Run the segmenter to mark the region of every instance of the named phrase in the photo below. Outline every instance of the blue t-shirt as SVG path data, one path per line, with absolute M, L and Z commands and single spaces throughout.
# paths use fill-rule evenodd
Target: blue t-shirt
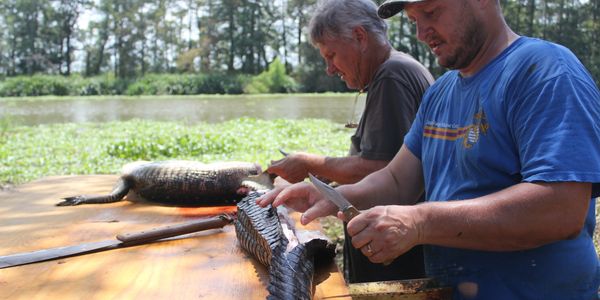
M 489 194 L 522 182 L 592 182 L 596 198 L 600 179 L 600 92 L 589 74 L 573 54 L 564 47 L 537 39 L 521 37 L 475 75 L 464 79 L 457 71 L 447 72 L 427 91 L 414 123 L 404 142 L 411 152 L 422 161 L 427 201 L 442 201 L 468 199 Z M 477 251 L 428 245 L 425 249 L 426 269 L 429 275 L 455 287 L 455 297 L 468 299 L 459 293 L 457 288 L 462 282 L 477 286 L 477 299 L 596 299 L 600 281 L 600 266 L 592 239 L 595 223 L 595 201 L 592 199 L 584 228 L 576 239 L 560 241 L 529 250 L 507 252 Z

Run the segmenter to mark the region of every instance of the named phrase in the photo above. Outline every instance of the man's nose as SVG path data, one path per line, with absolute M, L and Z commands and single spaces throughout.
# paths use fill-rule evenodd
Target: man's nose
M 331 63 L 330 62 L 326 62 L 327 65 L 326 70 L 326 71 L 329 76 L 333 76 L 337 74 L 338 73 L 338 69 Z

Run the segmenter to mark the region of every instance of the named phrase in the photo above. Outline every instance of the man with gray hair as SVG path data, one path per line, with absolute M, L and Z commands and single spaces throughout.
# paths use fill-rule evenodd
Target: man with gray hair
M 304 180 L 309 172 L 322 178 L 342 184 L 357 182 L 369 174 L 384 167 L 396 155 L 402 144 L 402 139 L 410 127 L 425 91 L 434 80 L 426 68 L 410 56 L 393 49 L 387 37 L 387 23 L 377 16 L 377 5 L 370 0 L 327 0 L 319 2 L 310 22 L 308 30 L 311 42 L 319 51 L 326 63 L 328 75 L 339 75 L 349 88 L 368 92 L 365 107 L 356 131 L 352 136 L 349 157 L 331 157 L 301 152 L 293 153 L 278 161 L 273 161 L 267 171 L 278 175 L 288 181 L 294 183 Z M 387 266 L 372 263 L 359 250 L 354 248 L 348 236 L 344 248 L 344 267 L 348 282 L 361 282 L 424 277 L 421 247 L 416 247 Z

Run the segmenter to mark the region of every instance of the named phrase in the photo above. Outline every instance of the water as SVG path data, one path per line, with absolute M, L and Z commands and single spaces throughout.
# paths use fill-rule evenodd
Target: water
M 317 118 L 330 120 L 336 123 L 344 124 L 349 121 L 352 114 L 355 95 L 351 94 L 330 95 L 276 95 L 254 96 L 161 96 L 147 97 L 73 98 L 63 99 L 59 97 L 49 100 L 42 100 L 34 98 L 13 100 L 0 100 L 0 115 L 9 119 L 12 124 L 32 126 L 42 124 L 124 121 L 132 119 L 144 119 L 162 121 L 183 121 L 189 124 L 201 122 L 214 123 L 245 117 L 250 117 L 269 120 L 282 118 L 291 119 Z M 354 121 L 357 122 L 364 107 L 365 95 L 360 96 L 354 114 Z

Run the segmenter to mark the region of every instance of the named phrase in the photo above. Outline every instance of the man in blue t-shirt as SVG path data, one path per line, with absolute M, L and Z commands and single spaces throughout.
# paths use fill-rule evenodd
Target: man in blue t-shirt
M 428 90 L 402 148 L 388 166 L 353 185 L 346 185 L 338 188 L 358 209 L 369 209 L 350 221 L 347 228 L 353 244 L 374 262 L 385 262 L 418 245 L 425 245 L 426 274 L 453 288 L 455 299 L 597 299 L 600 282 L 600 266 L 592 239 L 595 223 L 595 199 L 600 193 L 600 92 L 588 72 L 568 49 L 546 41 L 518 36 L 505 23 L 498 0 L 388 0 L 379 7 L 379 15 L 385 19 L 403 10 L 416 24 L 418 38 L 429 46 L 441 65 L 451 70 L 438 79 Z M 284 204 L 305 211 L 300 221 L 307 223 L 318 217 L 336 213 L 337 208 L 308 184 L 298 184 L 279 193 L 273 192 L 262 197 L 260 203 Z M 410 205 L 424 192 L 426 200 L 424 204 Z

